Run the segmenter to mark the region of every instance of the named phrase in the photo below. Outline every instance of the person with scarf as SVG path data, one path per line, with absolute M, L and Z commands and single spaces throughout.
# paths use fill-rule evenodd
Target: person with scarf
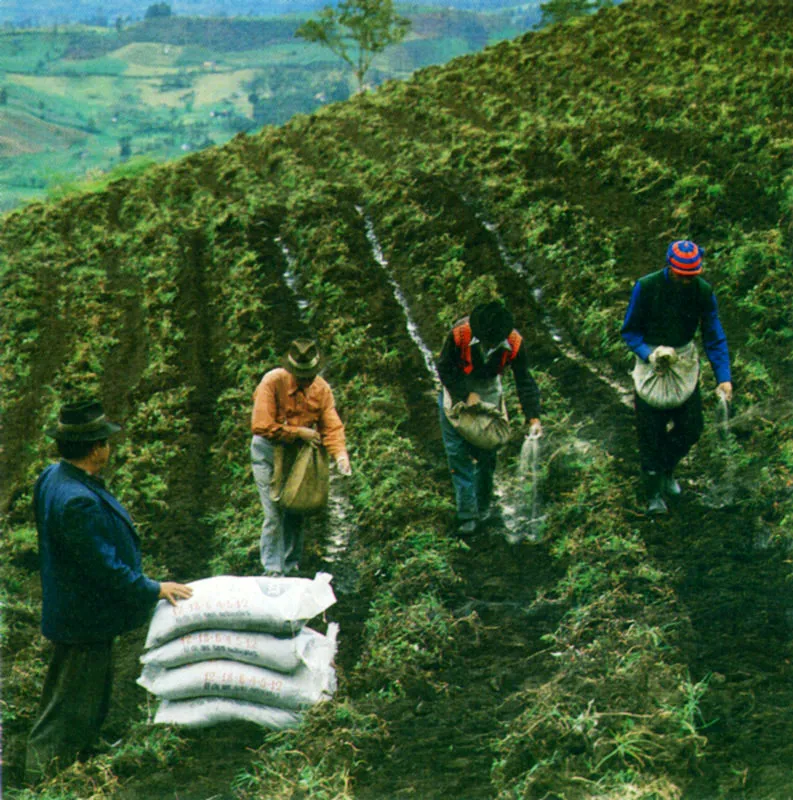
M 622 338 L 637 359 L 633 373 L 635 389 L 635 410 L 641 468 L 647 499 L 647 511 L 652 514 L 667 513 L 667 499 L 679 497 L 682 490 L 674 475 L 677 465 L 699 439 L 703 430 L 702 400 L 699 383 L 699 363 L 694 337 L 700 330 L 705 351 L 715 376 L 716 390 L 729 403 L 733 395 L 729 352 L 725 333 L 720 321 L 715 293 L 702 276 L 704 250 L 690 240 L 676 240 L 668 246 L 665 268 L 644 276 L 635 283 L 621 331 Z

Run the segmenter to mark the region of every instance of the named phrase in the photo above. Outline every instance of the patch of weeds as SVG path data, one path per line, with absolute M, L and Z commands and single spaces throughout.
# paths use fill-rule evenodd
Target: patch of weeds
M 437 678 L 437 671 L 451 656 L 455 648 L 455 634 L 461 623 L 436 595 L 427 593 L 406 604 L 388 594 L 374 599 L 365 627 L 366 635 L 366 648 L 353 676 L 355 682 L 376 691 L 381 698 L 388 700 L 416 693 L 445 691 L 446 684 Z M 377 681 L 371 681 L 376 674 Z
M 275 800 L 294 800 L 299 797 L 326 800 L 354 800 L 355 773 L 367 768 L 375 754 L 382 753 L 388 742 L 388 732 L 385 722 L 376 715 L 360 711 L 349 701 L 330 701 L 307 712 L 300 728 L 293 732 L 273 733 L 268 735 L 248 769 L 238 775 L 231 786 L 241 800 L 256 800 L 265 797 Z
M 259 545 L 263 514 L 257 498 L 254 505 L 252 498 L 254 493 L 252 476 L 246 475 L 246 484 L 250 482 L 247 503 L 233 504 L 209 515 L 204 520 L 213 528 L 216 551 L 210 562 L 210 570 L 212 574 L 244 575 L 260 570 Z

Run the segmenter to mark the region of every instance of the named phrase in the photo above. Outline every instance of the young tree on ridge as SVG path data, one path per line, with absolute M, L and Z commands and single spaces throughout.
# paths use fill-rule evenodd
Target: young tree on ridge
M 159 2 L 151 5 L 147 8 L 144 17 L 147 19 L 166 18 L 172 16 L 172 10 L 170 5 L 165 2 Z
M 549 0 L 540 3 L 541 17 L 540 28 L 550 24 L 560 22 L 614 5 L 613 0 Z
M 317 42 L 325 46 L 351 66 L 358 82 L 359 90 L 363 88 L 364 78 L 375 56 L 389 46 L 401 42 L 410 28 L 410 21 L 395 12 L 392 0 L 341 0 L 336 8 L 328 6 L 321 11 L 318 20 L 310 20 L 299 27 L 295 34 L 311 42 Z

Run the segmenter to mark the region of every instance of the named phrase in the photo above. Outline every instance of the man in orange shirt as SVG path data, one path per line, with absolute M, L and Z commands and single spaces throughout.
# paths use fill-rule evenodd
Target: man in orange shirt
M 251 457 L 254 477 L 264 512 L 260 546 L 261 561 L 266 575 L 286 575 L 297 572 L 303 547 L 302 515 L 280 509 L 271 499 L 270 488 L 273 471 L 273 445 L 305 442 L 316 447 L 325 447 L 343 475 L 351 475 L 350 459 L 346 449 L 344 426 L 336 410 L 332 389 L 320 375 L 321 357 L 315 341 L 297 338 L 291 344 L 284 358 L 283 365 L 266 373 L 255 391 L 251 425 L 252 429 Z

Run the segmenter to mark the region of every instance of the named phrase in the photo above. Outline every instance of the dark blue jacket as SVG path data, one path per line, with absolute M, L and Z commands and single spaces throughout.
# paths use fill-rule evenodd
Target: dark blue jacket
M 726 337 L 719 318 L 716 298 L 710 285 L 699 277 L 688 287 L 673 281 L 668 267 L 640 278 L 634 286 L 621 331 L 622 337 L 627 346 L 640 358 L 646 362 L 655 347 L 661 345 L 680 347 L 692 339 L 698 327 L 702 334 L 704 347 L 718 384 L 731 381 L 730 360 Z
M 84 643 L 106 641 L 122 633 L 147 623 L 158 597 L 160 585 L 143 574 L 139 538 L 129 515 L 101 482 L 68 462 L 62 461 L 48 467 L 37 480 L 34 490 L 34 506 L 39 542 L 40 568 L 43 595 L 42 632 L 51 641 L 65 643 Z

